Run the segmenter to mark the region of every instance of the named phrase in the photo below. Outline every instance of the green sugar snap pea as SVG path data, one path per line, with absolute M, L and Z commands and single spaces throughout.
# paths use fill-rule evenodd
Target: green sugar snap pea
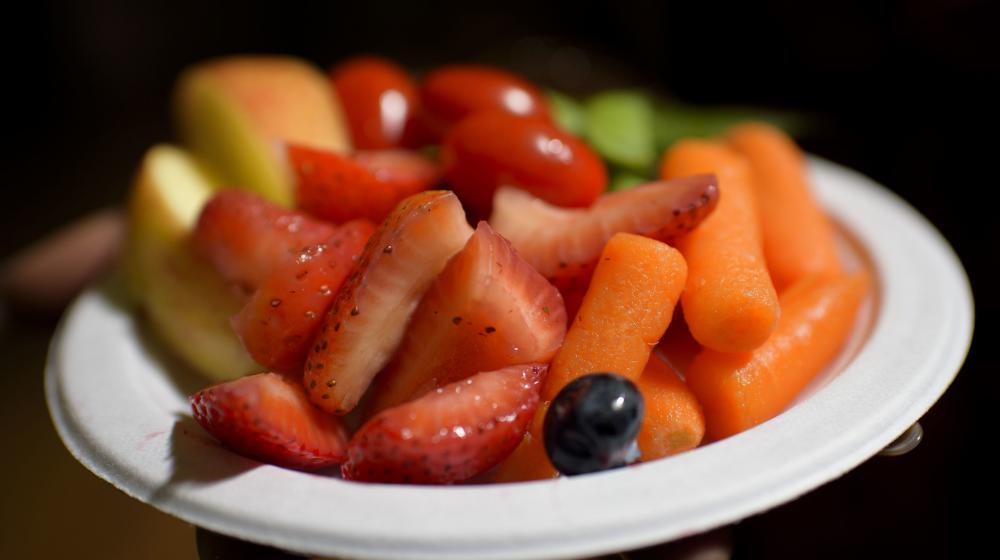
M 613 164 L 640 173 L 649 173 L 655 163 L 658 154 L 656 148 L 654 132 L 654 108 L 651 99 L 643 92 L 628 90 L 612 90 L 600 93 L 590 98 L 586 104 L 586 120 L 587 139 L 600 155 Z

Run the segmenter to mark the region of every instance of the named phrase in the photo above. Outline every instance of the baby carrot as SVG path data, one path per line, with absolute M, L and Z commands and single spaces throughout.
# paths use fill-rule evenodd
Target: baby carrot
M 638 235 L 619 233 L 611 238 L 605 246 L 581 306 L 566 336 L 562 346 L 554 358 L 542 394 L 543 400 L 551 401 L 565 385 L 577 377 L 594 372 L 613 372 L 634 380 L 641 374 L 651 352 L 668 326 L 687 275 L 685 262 L 680 253 L 664 243 Z
M 764 256 L 772 279 L 779 292 L 805 277 L 815 275 L 831 279 L 842 272 L 834 240 L 834 231 L 831 222 L 818 205 L 808 186 L 803 155 L 793 141 L 781 131 L 765 123 L 749 123 L 732 128 L 726 136 L 730 147 L 745 156 L 750 163 L 753 175 L 753 187 L 756 195 L 763 239 Z
M 693 231 L 678 242 L 678 246 L 687 261 L 689 272 L 682 299 L 684 314 L 693 336 L 703 346 L 722 352 L 749 351 L 763 344 L 774 330 L 780 312 L 776 293 L 765 264 L 750 169 L 744 158 L 719 143 L 697 140 L 686 140 L 676 144 L 666 153 L 660 169 L 661 178 L 672 178 L 713 172 L 718 177 L 720 194 L 716 210 Z
M 700 406 L 694 394 L 669 366 L 654 354 L 650 358 L 637 384 L 642 394 L 645 405 L 645 415 L 637 440 L 641 453 L 641 460 L 646 461 L 658 459 L 697 447 L 705 434 L 705 419 Z
M 513 482 L 548 479 L 557 477 L 558 473 L 549 460 L 544 444 L 543 435 L 543 428 L 545 414 L 548 409 L 548 402 L 542 402 L 539 406 L 532 424 L 519 445 L 498 467 L 493 478 L 494 482 Z
M 654 354 L 650 357 L 637 382 L 645 403 L 645 416 L 637 440 L 643 461 L 651 461 L 697 447 L 705 434 L 705 420 L 700 406 L 693 393 L 669 366 Z M 549 479 L 559 475 L 548 459 L 544 444 L 542 427 L 549 402 L 540 403 L 532 424 L 522 441 L 512 454 L 499 466 L 494 476 L 494 482 L 510 482 Z
M 675 311 L 673 319 L 657 347 L 656 352 L 673 370 L 683 375 L 697 354 L 702 350 L 702 347 L 692 336 L 680 306 Z
M 866 272 L 830 279 L 806 278 L 783 293 L 781 298 L 782 314 L 778 328 L 765 344 L 750 353 L 721 353 L 706 349 L 698 355 L 685 375 L 687 382 L 704 408 L 708 440 L 718 440 L 751 428 L 779 414 L 836 354 L 843 344 L 854 323 L 855 315 L 869 288 L 870 278 Z

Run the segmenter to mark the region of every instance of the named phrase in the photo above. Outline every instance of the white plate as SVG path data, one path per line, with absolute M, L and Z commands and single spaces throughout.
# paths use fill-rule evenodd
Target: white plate
M 971 339 L 973 312 L 970 288 L 960 262 L 940 234 L 905 202 L 865 177 L 825 161 L 811 159 L 811 170 L 820 198 L 877 273 L 876 303 L 855 331 L 855 351 L 847 348 L 832 372 L 813 386 L 811 394 L 780 416 L 752 430 L 674 458 L 593 475 L 523 484 L 437 487 L 360 484 L 261 465 L 223 450 L 191 420 L 186 395 L 205 384 L 147 340 L 134 317 L 105 292 L 89 291 L 73 305 L 52 343 L 46 373 L 46 393 L 53 420 L 67 447 L 86 467 L 128 494 L 191 523 L 244 539 L 307 553 L 368 558 L 557 558 L 592 555 L 654 544 L 726 524 L 786 502 L 837 477 L 875 454 L 925 413 L 951 382 L 963 361 Z

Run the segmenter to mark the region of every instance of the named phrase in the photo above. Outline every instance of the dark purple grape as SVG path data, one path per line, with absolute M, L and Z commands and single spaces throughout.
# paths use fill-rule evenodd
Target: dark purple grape
M 544 442 L 550 460 L 557 470 L 566 475 L 582 474 L 621 467 L 627 464 L 642 422 L 644 407 L 642 396 L 635 384 L 620 375 L 602 372 L 589 374 L 576 379 L 563 388 L 552 402 L 544 420 Z

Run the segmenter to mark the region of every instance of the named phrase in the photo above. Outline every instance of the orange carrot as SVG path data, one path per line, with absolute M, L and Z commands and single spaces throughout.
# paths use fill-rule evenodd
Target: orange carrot
M 648 461 L 664 457 L 697 447 L 705 432 L 705 421 L 700 407 L 693 393 L 669 366 L 655 355 L 651 355 L 637 382 L 645 403 L 645 417 L 637 439 L 641 452 L 641 460 Z M 549 460 L 544 446 L 543 433 L 544 418 L 550 403 L 546 401 L 540 404 L 532 424 L 522 441 L 512 454 L 500 464 L 494 476 L 494 482 L 511 482 L 548 479 L 559 475 Z
M 686 278 L 686 266 L 680 253 L 668 245 L 652 239 L 632 234 L 618 233 L 611 238 L 605 246 L 582 304 L 566 336 L 562 346 L 554 358 L 542 394 L 543 400 L 552 400 L 565 385 L 574 379 L 591 372 L 613 372 L 634 380 L 640 376 L 651 352 L 668 326 Z
M 637 383 L 645 403 L 645 415 L 637 440 L 641 453 L 641 460 L 646 461 L 658 459 L 697 447 L 705 434 L 705 419 L 700 406 L 694 394 L 670 367 L 654 354 L 650 359 Z
M 532 424 L 519 445 L 498 467 L 493 479 L 496 482 L 514 482 L 556 478 L 559 474 L 550 462 L 544 445 L 543 434 L 544 417 L 549 406 L 549 402 L 542 402 L 539 406 Z
M 775 287 L 779 292 L 803 278 L 816 275 L 825 278 L 833 278 L 840 274 L 842 269 L 837 254 L 832 223 L 817 204 L 807 183 L 805 164 L 802 153 L 791 139 L 781 131 L 765 123 L 748 123 L 734 128 L 727 135 L 728 144 L 748 159 L 752 169 L 754 190 L 758 203 L 758 212 L 762 229 L 764 256 Z
M 705 350 L 697 356 L 686 375 L 687 382 L 704 408 L 708 440 L 719 440 L 757 425 L 781 413 L 838 352 L 852 328 L 856 314 L 872 282 L 866 272 L 830 279 L 806 278 L 783 293 L 781 298 L 782 314 L 777 330 L 765 344 L 750 353 L 723 353 Z
M 517 482 L 548 479 L 557 477 L 559 474 L 551 464 L 549 460 L 542 439 L 528 432 L 517 447 L 499 466 L 493 478 L 493 482 Z
M 657 347 L 656 352 L 675 371 L 683 375 L 687 370 L 697 354 L 702 350 L 702 346 L 693 338 L 682 312 L 682 308 L 678 306 L 675 311 L 673 319 Z
M 777 296 L 764 261 L 760 229 L 751 182 L 750 168 L 743 157 L 718 143 L 698 140 L 687 140 L 675 144 L 666 154 L 659 171 L 664 179 L 713 172 L 719 179 L 720 198 L 716 210 L 693 231 L 677 243 L 688 264 L 689 274 L 682 298 L 682 307 L 693 337 L 703 346 L 723 352 L 749 351 L 763 344 L 774 330 L 779 314 Z

